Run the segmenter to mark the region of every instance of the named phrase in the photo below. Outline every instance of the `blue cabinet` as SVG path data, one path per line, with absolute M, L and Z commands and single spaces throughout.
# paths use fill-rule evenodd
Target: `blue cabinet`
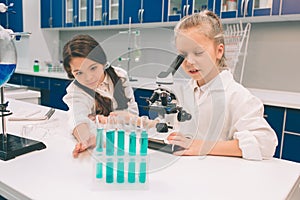
M 298 135 L 294 134 L 285 133 L 283 145 L 282 155 L 282 159 L 291 160 L 291 161 L 300 162 L 300 132 Z
M 59 79 L 55 78 L 44 77 L 31 75 L 14 73 L 8 83 L 22 85 L 37 89 L 41 92 L 41 103 L 42 105 L 60 109 L 62 110 L 66 110 L 68 109 L 67 105 L 63 102 L 62 98 L 66 93 L 66 88 L 72 80 Z
M 0 25 L 7 29 L 11 29 L 15 32 L 23 32 L 23 11 L 22 0 L 0 0 L 0 3 L 5 3 L 3 4 L 8 5 L 11 3 L 15 4 L 12 6 L 14 7 L 9 8 L 7 12 L 3 13 L 0 13 Z
M 153 92 L 152 90 L 142 89 L 137 88 L 133 88 L 134 90 L 135 101 L 137 102 L 139 111 L 139 116 L 143 116 L 144 115 L 149 116 L 149 112 L 148 109 L 146 109 L 147 104 L 148 106 L 147 99 L 150 98 Z
M 269 1 L 265 0 L 224 0 L 220 1 L 215 1 L 215 13 L 220 17 L 224 19 L 229 18 L 247 17 L 264 16 L 279 15 L 280 5 L 281 0 L 273 0 Z
M 51 78 L 50 81 L 50 102 L 49 102 L 51 107 L 58 108 L 64 110 L 68 110 L 68 108 L 66 104 L 62 101 L 63 96 L 66 94 L 66 88 L 69 84 L 70 82 L 69 80 L 57 79 Z
M 129 22 L 129 18 L 131 18 L 131 23 L 137 23 L 158 22 L 162 22 L 163 20 L 163 0 L 124 0 L 124 12 L 123 23 L 128 24 Z
M 92 26 L 92 8 L 93 0 L 65 0 L 64 3 L 65 11 L 64 9 L 65 27 L 90 26 L 91 24 Z
M 282 0 L 282 10 L 281 14 L 285 15 L 288 14 L 300 14 L 300 1 L 298 0 Z
M 164 0 L 164 20 L 165 22 L 170 21 L 178 21 L 183 17 L 190 14 L 199 12 L 202 10 L 207 9 L 213 11 L 214 4 L 214 0 Z
M 281 145 L 282 139 L 283 129 L 284 115 L 285 109 L 281 107 L 269 106 L 265 106 L 264 109 L 264 116 L 266 120 L 270 125 L 276 133 L 278 140 L 278 145 L 276 148 L 275 156 L 276 158 L 280 158 Z
M 41 28 L 54 28 L 63 27 L 64 25 L 64 4 L 62 1 L 58 0 L 42 0 L 40 1 L 41 19 Z
M 122 24 L 122 11 L 123 7 L 122 4 L 123 0 L 93 0 L 92 5 L 92 9 L 91 15 L 92 17 L 93 25 L 109 25 Z

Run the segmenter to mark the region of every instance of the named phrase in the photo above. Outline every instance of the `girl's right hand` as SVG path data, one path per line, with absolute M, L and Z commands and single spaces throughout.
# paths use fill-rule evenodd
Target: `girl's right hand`
M 80 155 L 79 154 L 85 151 L 90 148 L 94 148 L 96 144 L 96 139 L 95 135 L 91 134 L 89 138 L 87 139 L 89 140 L 79 142 L 76 144 L 74 149 L 72 153 L 73 153 L 73 157 L 76 158 Z

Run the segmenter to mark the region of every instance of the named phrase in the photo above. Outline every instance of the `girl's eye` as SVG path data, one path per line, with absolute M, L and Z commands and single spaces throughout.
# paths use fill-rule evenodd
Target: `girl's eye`
M 82 74 L 82 72 L 76 72 L 75 75 L 78 76 Z
M 197 52 L 195 52 L 195 55 L 198 56 L 202 55 L 204 52 L 204 51 L 199 52 L 201 51 Z
M 93 71 L 97 69 L 97 66 L 92 66 L 90 69 Z

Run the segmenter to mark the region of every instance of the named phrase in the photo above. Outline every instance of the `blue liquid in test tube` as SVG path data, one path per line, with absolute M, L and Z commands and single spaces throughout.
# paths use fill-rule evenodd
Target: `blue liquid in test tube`
M 135 156 L 136 154 L 136 134 L 135 132 L 131 132 L 129 136 L 129 156 Z M 130 183 L 134 183 L 135 181 L 135 158 L 130 158 L 128 170 L 128 182 Z
M 111 156 L 115 155 L 114 154 L 114 143 L 115 131 L 113 130 L 107 130 L 106 133 L 106 155 Z
M 124 154 L 125 132 L 124 130 L 118 130 L 118 144 L 117 155 L 120 156 L 124 156 Z M 124 183 L 124 159 L 122 158 L 118 158 L 117 167 L 117 182 L 120 183 Z
M 96 178 L 101 179 L 103 178 L 103 165 L 101 161 L 97 163 L 96 166 Z
M 140 145 L 140 155 L 143 156 L 147 156 L 148 140 L 148 135 L 146 131 L 144 129 L 141 134 Z M 146 181 L 146 159 L 144 158 L 143 157 L 140 164 L 139 175 L 139 182 L 141 183 L 145 183 Z
M 112 166 L 114 165 L 113 160 L 114 159 L 111 158 L 107 159 L 106 168 L 106 183 L 113 183 L 114 179 L 113 170 L 114 167 Z
M 139 180 L 140 183 L 145 183 L 146 181 L 146 160 L 143 158 L 141 161 L 140 165 Z

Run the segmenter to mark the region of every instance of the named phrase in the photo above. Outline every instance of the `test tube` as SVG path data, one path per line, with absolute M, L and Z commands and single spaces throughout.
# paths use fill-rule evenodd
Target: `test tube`
M 148 135 L 146 131 L 147 130 L 143 130 L 141 134 L 140 145 L 140 154 L 142 157 L 140 165 L 139 174 L 139 182 L 141 183 L 145 183 L 146 181 L 146 170 L 147 166 L 146 164 L 146 160 L 145 156 L 147 156 L 148 140 Z
M 107 124 L 106 137 L 106 155 L 111 156 L 115 155 L 114 154 L 114 143 L 115 133 L 116 123 L 115 116 L 109 116 L 107 120 Z
M 116 120 L 114 116 L 109 116 L 107 120 L 106 140 L 106 155 L 109 156 L 113 156 L 114 154 L 114 140 L 115 136 Z M 114 179 L 114 174 L 113 170 L 114 166 L 113 158 L 108 157 L 106 161 L 106 183 L 113 183 Z
M 135 156 L 136 154 L 136 134 L 137 118 L 138 117 L 134 116 L 130 118 L 130 129 L 129 142 L 129 156 Z M 129 161 L 128 172 L 128 182 L 130 183 L 134 183 L 135 181 L 135 158 L 133 157 L 131 157 Z
M 99 122 L 98 114 L 96 117 L 97 132 L 96 139 L 96 148 L 97 156 L 102 156 L 103 148 L 103 127 Z M 101 160 L 99 160 L 96 165 L 96 178 L 101 179 L 103 178 L 103 164 Z
M 125 131 L 124 132 L 125 121 L 124 117 L 120 116 L 117 117 L 118 126 L 117 124 L 118 129 L 117 134 L 118 132 L 118 146 L 117 153 L 118 157 L 117 162 L 117 183 L 124 183 L 124 158 L 121 156 L 124 156 Z

